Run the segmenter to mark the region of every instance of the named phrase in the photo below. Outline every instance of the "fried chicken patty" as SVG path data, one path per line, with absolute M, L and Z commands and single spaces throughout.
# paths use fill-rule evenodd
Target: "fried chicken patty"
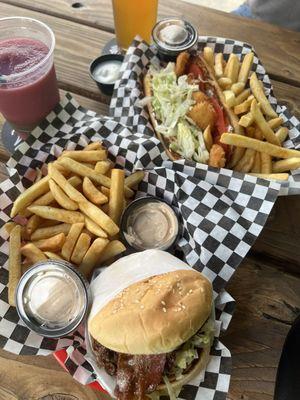
M 212 129 L 213 129 L 214 125 L 215 125 L 217 116 L 214 108 L 212 104 L 208 101 L 202 101 L 195 104 L 188 113 L 188 117 L 190 117 L 201 130 L 205 130 L 205 129 L 209 124 Z

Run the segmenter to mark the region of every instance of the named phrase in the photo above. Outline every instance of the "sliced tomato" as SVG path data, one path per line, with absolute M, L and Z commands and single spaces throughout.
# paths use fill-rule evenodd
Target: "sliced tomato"
M 199 79 L 204 80 L 204 74 L 202 69 L 197 64 L 191 63 L 188 67 L 187 73 L 190 74 L 196 79 L 201 78 Z M 199 88 L 201 91 L 205 91 L 205 86 L 204 82 L 200 81 L 199 84 Z
M 211 97 L 210 99 L 216 112 L 217 116 L 216 124 L 217 134 L 215 138 L 216 143 L 221 145 L 224 149 L 227 154 L 229 151 L 229 146 L 220 142 L 220 138 L 224 132 L 226 132 L 228 127 L 228 123 L 227 118 L 225 118 L 223 109 L 222 108 L 218 102 L 214 97 Z

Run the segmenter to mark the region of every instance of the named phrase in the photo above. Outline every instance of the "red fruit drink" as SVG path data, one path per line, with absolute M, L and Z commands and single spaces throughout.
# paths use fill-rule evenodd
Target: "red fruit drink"
M 59 101 L 59 95 L 55 71 L 53 61 L 53 48 L 51 49 L 42 41 L 36 38 L 24 37 L 13 37 L 4 39 L 0 38 L 0 111 L 11 125 L 18 131 L 23 132 L 29 132 L 46 116 L 47 116 Z

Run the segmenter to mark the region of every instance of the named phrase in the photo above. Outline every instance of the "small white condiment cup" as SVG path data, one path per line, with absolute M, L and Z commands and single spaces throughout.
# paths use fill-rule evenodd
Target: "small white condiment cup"
M 122 215 L 120 225 L 120 232 L 123 240 L 129 248 L 135 251 L 143 251 L 149 249 L 156 249 L 170 251 L 174 246 L 178 240 L 181 231 L 178 216 L 172 207 L 165 201 L 159 198 L 152 196 L 144 196 L 146 197 L 141 197 L 133 201 L 127 206 Z M 168 215 L 166 219 L 170 221 L 170 225 L 171 234 L 169 238 L 164 237 L 160 243 L 156 243 L 152 246 L 148 239 L 147 244 L 143 244 L 140 235 L 138 238 L 131 228 L 130 222 L 135 212 L 142 209 L 140 208 L 146 205 L 159 206 L 163 206 Z M 146 233 L 142 236 L 146 237 Z M 151 216 L 148 217 L 151 221 Z M 147 228 L 145 225 L 145 231 Z
M 65 336 L 76 330 L 86 317 L 90 304 L 90 297 L 88 281 L 69 263 L 65 261 L 55 260 L 49 260 L 36 263 L 21 277 L 16 290 L 16 307 L 20 318 L 28 328 L 40 335 L 51 338 L 57 338 Z

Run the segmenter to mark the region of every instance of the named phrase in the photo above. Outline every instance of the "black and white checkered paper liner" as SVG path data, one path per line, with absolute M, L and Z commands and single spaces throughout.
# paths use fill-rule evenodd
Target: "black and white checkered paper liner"
M 225 169 L 221 180 L 216 180 L 215 184 L 210 183 L 209 174 L 215 172 L 207 171 L 205 180 L 201 168 L 197 168 L 195 164 L 181 161 L 172 163 L 168 160 L 161 144 L 151 133 L 132 131 L 123 125 L 109 118 L 100 116 L 79 106 L 68 94 L 55 109 L 18 148 L 8 162 L 9 179 L 0 184 L 0 222 L 1 226 L 10 219 L 9 215 L 14 199 L 27 187 L 31 185 L 36 173 L 36 168 L 41 168 L 54 159 L 65 149 L 80 149 L 91 141 L 103 140 L 111 158 L 128 173 L 141 168 L 147 170 L 144 181 L 140 184 L 138 195 L 155 195 L 168 201 L 176 209 L 182 220 L 183 231 L 178 246 L 178 250 L 189 265 L 205 274 L 212 282 L 215 296 L 216 316 L 216 337 L 211 352 L 211 359 L 205 372 L 204 381 L 198 377 L 184 387 L 180 395 L 181 399 L 221 400 L 226 398 L 230 377 L 230 352 L 218 339 L 221 330 L 226 330 L 234 310 L 234 301 L 224 288 L 237 267 L 249 250 L 261 231 L 279 193 L 280 185 L 274 182 L 258 180 L 254 177 L 237 175 L 233 177 Z M 19 354 L 47 354 L 62 348 L 67 348 L 68 357 L 65 364 L 71 375 L 82 383 L 89 383 L 97 378 L 85 357 L 84 331 L 83 327 L 72 336 L 57 340 L 43 338 L 28 330 L 18 318 L 15 308 L 9 306 L 7 301 L 8 287 L 8 236 L 2 227 L 0 242 L 0 344 L 3 349 Z
M 160 61 L 157 56 L 157 52 L 155 48 L 136 38 L 126 55 L 121 71 L 121 78 L 116 84 L 112 100 L 110 106 L 110 115 L 116 120 L 125 125 L 134 132 L 144 133 L 148 135 L 155 135 L 151 124 L 146 106 L 143 107 L 139 105 L 139 100 L 144 97 L 143 84 L 143 78 L 150 64 L 160 65 Z M 243 59 L 244 55 L 252 51 L 255 55 L 252 70 L 256 72 L 259 79 L 263 82 L 268 99 L 279 116 L 283 118 L 284 124 L 289 130 L 289 135 L 287 140 L 283 143 L 283 147 L 300 149 L 300 123 L 298 119 L 289 112 L 285 106 L 279 105 L 274 95 L 272 86 L 269 77 L 266 72 L 254 49 L 251 45 L 236 40 L 221 38 L 203 36 L 199 36 L 198 45 L 198 50 L 202 50 L 206 46 L 211 47 L 216 53 L 221 52 L 224 54 L 224 58 L 228 59 L 229 55 L 233 53 L 237 55 L 239 59 Z M 204 164 L 197 164 L 197 168 L 201 173 L 202 178 L 214 185 L 218 183 L 222 186 L 226 186 L 229 178 L 244 179 L 244 174 L 238 174 L 231 170 L 217 169 L 209 167 Z M 300 194 L 300 169 L 291 172 L 289 180 L 281 183 L 280 195 L 289 195 Z

